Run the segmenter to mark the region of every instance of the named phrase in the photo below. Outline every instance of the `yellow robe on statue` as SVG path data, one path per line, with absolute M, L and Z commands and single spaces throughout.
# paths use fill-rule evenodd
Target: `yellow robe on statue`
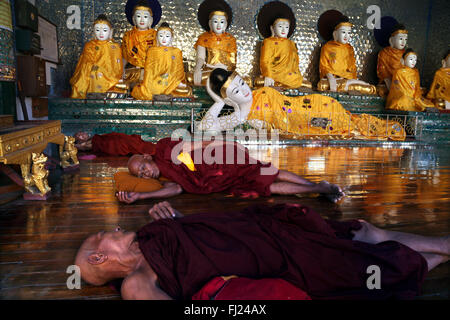
M 297 48 L 295 42 L 288 39 L 275 37 L 271 37 L 264 40 L 261 48 L 260 67 L 262 76 L 271 78 L 277 82 L 288 88 L 298 88 L 302 86 L 303 80 L 299 67 L 299 60 Z
M 252 107 L 247 119 L 251 120 L 255 119 L 264 121 L 269 125 L 271 129 L 277 129 L 284 133 L 290 134 L 297 138 L 305 137 L 313 137 L 327 139 L 353 139 L 351 138 L 364 139 L 384 140 L 388 139 L 403 141 L 406 137 L 406 133 L 403 127 L 397 121 L 386 121 L 370 115 L 365 114 L 355 115 L 344 109 L 340 103 L 334 99 L 330 97 L 318 94 L 294 97 L 285 96 L 272 88 L 266 87 L 253 91 L 253 102 Z
M 450 68 L 442 68 L 435 72 L 434 79 L 429 92 L 427 96 L 428 99 L 450 101 Z
M 88 93 L 105 93 L 119 83 L 123 72 L 123 63 L 121 49 L 119 44 L 112 41 L 106 41 L 94 40 L 85 44 L 84 48 L 77 65 L 74 74 L 70 80 L 72 88 L 71 98 L 78 99 L 85 99 Z
M 122 51 L 124 59 L 131 64 L 137 67 L 144 68 L 146 60 L 147 52 L 149 48 L 156 46 L 156 37 L 157 31 L 153 29 L 143 31 L 139 31 L 135 26 L 133 29 L 125 33 L 122 40 Z
M 394 73 L 390 90 L 387 98 L 386 107 L 388 109 L 407 111 L 424 111 L 426 107 L 434 107 L 433 103 L 422 96 L 422 92 L 420 86 L 420 78 L 418 70 L 404 66 L 403 68 L 397 69 Z
M 355 59 L 353 47 L 349 44 L 343 44 L 339 42 L 333 40 L 328 42 L 323 46 L 321 50 L 320 61 L 320 77 L 325 78 L 328 73 L 330 73 L 338 77 L 346 79 L 357 79 L 356 59 Z
M 392 79 L 394 71 L 403 67 L 401 60 L 405 50 L 396 49 L 389 46 L 380 51 L 378 55 L 377 74 L 379 79 L 379 83 L 384 83 L 384 79 Z
M 198 46 L 205 47 L 207 52 L 206 63 L 207 64 L 215 65 L 220 63 L 228 67 L 228 71 L 234 71 L 236 67 L 236 63 L 237 49 L 236 40 L 230 33 L 225 33 L 218 35 L 211 31 L 204 33 L 200 35 L 194 47 L 196 50 Z
M 181 82 L 185 82 L 185 76 L 182 53 L 180 49 L 173 47 L 151 47 L 147 53 L 148 57 L 145 66 L 145 73 L 143 82 L 133 88 L 132 95 L 135 99 L 142 100 L 152 100 L 153 95 L 171 95 Z

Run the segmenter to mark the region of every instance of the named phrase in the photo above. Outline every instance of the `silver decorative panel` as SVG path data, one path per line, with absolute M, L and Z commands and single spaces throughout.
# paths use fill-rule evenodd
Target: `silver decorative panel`
M 376 67 L 377 55 L 380 49 L 373 36 L 373 32 L 366 27 L 366 22 L 369 16 L 366 12 L 369 5 L 378 5 L 381 9 L 381 16 L 393 16 L 400 22 L 405 24 L 410 32 L 408 44 L 420 54 L 418 67 L 423 77 L 422 81 L 426 86 L 431 82 L 434 71 L 439 68 L 441 57 L 448 48 L 450 30 L 448 21 L 449 7 L 449 0 L 398 0 L 394 1 L 380 0 L 315 0 L 288 0 L 283 1 L 292 7 L 297 18 L 297 28 L 291 39 L 297 43 L 300 59 L 300 69 L 304 77 L 314 83 L 318 81 L 318 65 L 321 45 L 324 43 L 317 31 L 317 22 L 320 14 L 329 9 L 337 9 L 349 16 L 354 25 L 351 43 L 355 49 L 359 78 L 376 84 Z M 84 43 L 92 39 L 92 22 L 98 14 L 106 13 L 115 27 L 114 38 L 119 42 L 124 32 L 131 28 L 124 13 L 126 0 L 49 0 L 36 0 L 41 13 L 59 26 L 60 54 L 63 65 L 59 68 L 57 81 L 59 94 L 69 89 L 69 80 L 73 72 Z M 265 0 L 228 0 L 234 12 L 233 23 L 228 31 L 237 38 L 238 48 L 238 71 L 243 75 L 255 76 L 259 74 L 258 52 L 261 39 L 255 25 L 256 17 Z M 176 32 L 175 45 L 183 50 L 184 58 L 192 69 L 195 62 L 195 51 L 193 46 L 197 38 L 203 31 L 197 21 L 197 9 L 202 0 L 160 0 L 163 11 L 161 22 L 168 21 Z M 66 10 L 69 5 L 79 5 L 81 9 L 82 23 L 82 30 L 69 30 L 66 25 L 67 15 Z

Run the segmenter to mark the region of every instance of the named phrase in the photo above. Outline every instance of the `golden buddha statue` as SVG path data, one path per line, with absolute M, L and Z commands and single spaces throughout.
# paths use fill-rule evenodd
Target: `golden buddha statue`
M 434 76 L 434 79 L 429 92 L 427 98 L 433 101 L 436 107 L 440 109 L 450 109 L 450 51 L 448 51 L 444 57 L 442 61 L 442 68 L 437 71 Z
M 265 38 L 262 44 L 260 58 L 260 64 L 261 76 L 256 78 L 254 82 L 254 87 L 278 87 L 286 89 L 297 89 L 302 87 L 311 90 L 312 86 L 310 82 L 303 79 L 299 66 L 299 61 L 298 50 L 295 42 L 288 38 L 295 32 L 296 22 L 295 16 L 290 6 L 278 1 L 272 1 L 264 5 L 261 9 L 258 15 L 258 28 L 262 36 Z
M 173 31 L 167 23 L 162 23 L 157 32 L 157 46 L 148 48 L 144 79 L 139 85 L 135 86 L 132 92 L 132 96 L 136 99 L 141 100 L 152 100 L 154 95 L 192 96 L 192 88 L 186 85 L 185 73 L 184 71 L 183 58 L 181 50 L 172 46 L 173 35 Z
M 357 79 L 357 74 L 356 61 L 353 48 L 349 43 L 352 29 L 352 25 L 347 17 L 335 10 L 330 10 L 322 15 L 319 21 L 319 31 L 326 40 L 331 35 L 333 40 L 328 41 L 321 49 L 320 62 L 319 66 L 321 79 L 317 85 L 318 91 L 326 91 L 354 93 L 361 94 L 372 95 L 376 94 L 376 86 Z M 329 12 L 332 12 L 331 18 L 327 16 Z
M 120 85 L 123 69 L 123 63 L 121 49 L 120 45 L 112 40 L 113 29 L 111 24 L 105 15 L 101 15 L 94 21 L 94 29 L 95 39 L 86 43 L 70 82 L 72 89 L 71 98 L 78 99 L 85 99 L 88 93 L 96 93 L 117 92 L 122 93 L 126 92 L 126 87 Z
M 194 47 L 196 50 L 196 65 L 192 73 L 187 74 L 188 83 L 197 86 L 205 86 L 208 78 L 212 70 L 216 68 L 221 68 L 230 71 L 234 71 L 236 67 L 237 47 L 235 38 L 230 34 L 226 32 L 227 28 L 231 25 L 232 19 L 232 8 L 223 0 L 205 0 L 200 6 L 198 12 L 198 19 L 201 26 L 206 32 L 200 35 Z
M 152 28 L 157 25 L 161 17 L 161 6 L 157 0 L 128 0 L 125 9 L 129 23 L 134 26 L 132 30 L 126 32 L 123 37 L 122 42 L 122 49 L 123 57 L 127 63 L 125 67 L 125 82 L 132 86 L 143 79 L 147 53 L 149 48 L 156 46 L 156 30 Z
M 403 67 L 394 71 L 392 82 L 386 104 L 386 109 L 409 111 L 424 111 L 428 108 L 433 108 L 434 104 L 422 96 L 422 91 L 420 85 L 420 78 L 418 70 L 415 68 L 417 61 L 417 55 L 411 48 L 405 51 L 401 61 L 403 66 Z
M 396 70 L 403 67 L 401 60 L 406 48 L 408 37 L 408 32 L 404 26 L 400 24 L 397 24 L 388 32 L 389 36 L 388 45 L 378 53 L 377 74 L 379 79 L 379 83 L 377 87 L 377 91 L 379 96 L 383 97 L 387 96 L 391 86 L 393 73 Z

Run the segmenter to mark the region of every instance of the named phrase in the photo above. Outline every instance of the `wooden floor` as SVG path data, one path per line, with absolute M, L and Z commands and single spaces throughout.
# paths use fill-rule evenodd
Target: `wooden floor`
M 286 202 L 306 204 L 325 216 L 336 220 L 362 218 L 384 228 L 433 236 L 449 234 L 450 210 L 450 154 L 447 146 L 436 149 L 408 149 L 365 147 L 325 147 L 293 146 L 273 149 L 267 147 L 251 148 L 251 154 L 262 160 L 271 161 L 278 156 L 280 168 L 290 170 L 315 181 L 326 180 L 344 186 L 348 196 L 340 205 L 335 205 L 316 198 L 275 197 L 247 200 L 227 197 L 223 194 L 200 196 L 183 194 L 171 200 L 176 208 L 187 214 L 211 210 L 238 209 L 257 202 L 272 204 Z M 0 299 L 119 299 L 118 294 L 109 287 L 93 287 L 83 283 L 81 290 L 68 290 L 66 286 L 66 268 L 73 263 L 75 252 L 81 243 L 89 234 L 103 230 L 112 230 L 118 225 L 127 230 L 136 230 L 150 220 L 147 211 L 154 201 L 141 201 L 133 205 L 123 205 L 116 202 L 111 176 L 118 170 L 125 170 L 126 158 L 107 158 L 103 157 L 90 161 L 82 161 L 80 171 L 74 174 L 61 174 L 61 170 L 54 170 L 49 180 L 55 196 L 46 202 L 27 202 L 19 199 L 0 206 Z M 420 299 L 447 299 L 450 285 L 449 266 L 448 262 L 429 273 Z

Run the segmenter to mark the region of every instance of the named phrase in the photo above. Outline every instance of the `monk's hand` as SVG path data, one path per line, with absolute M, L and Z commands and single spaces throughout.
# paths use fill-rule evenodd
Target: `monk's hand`
M 165 219 L 172 219 L 176 217 L 177 216 L 176 211 L 177 210 L 173 209 L 170 203 L 166 201 L 160 203 L 158 203 L 153 206 L 149 211 L 150 216 L 156 221 L 156 220 Z
M 136 192 L 129 192 L 119 191 L 116 195 L 119 201 L 122 202 L 129 204 L 130 204 L 138 200 L 139 200 L 140 194 Z

